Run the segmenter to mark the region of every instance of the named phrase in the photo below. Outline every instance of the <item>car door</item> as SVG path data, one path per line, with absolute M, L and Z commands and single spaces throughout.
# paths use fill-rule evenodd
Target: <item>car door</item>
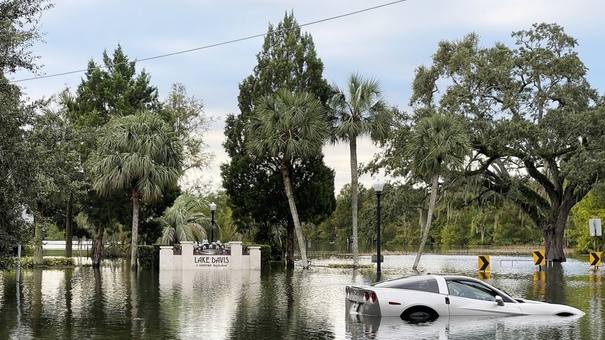
M 480 282 L 456 279 L 447 281 L 448 292 L 447 301 L 450 315 L 459 316 L 492 315 L 521 315 L 522 312 L 517 303 L 513 301 L 502 300 L 500 295 L 489 287 L 481 284 Z

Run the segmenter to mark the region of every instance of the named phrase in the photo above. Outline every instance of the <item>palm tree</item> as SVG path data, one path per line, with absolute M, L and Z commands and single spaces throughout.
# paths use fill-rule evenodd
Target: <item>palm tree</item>
M 184 193 L 175 200 L 172 206 L 166 209 L 161 219 L 165 227 L 163 231 L 162 240 L 162 244 L 173 244 L 182 241 L 201 241 L 206 238 L 211 227 L 211 221 L 205 212 L 208 210 L 208 202 L 202 198 L 186 193 Z M 220 228 L 217 229 L 220 236 Z
M 98 148 L 90 161 L 90 167 L 93 187 L 100 196 L 107 196 L 112 192 L 130 189 L 133 204 L 132 221 L 131 252 L 131 267 L 136 270 L 140 198 L 145 203 L 151 203 L 162 197 L 165 190 L 176 185 L 181 174 L 182 154 L 182 147 L 172 127 L 161 119 L 158 115 L 144 111 L 132 115 L 114 118 L 102 128 L 98 142 Z
M 434 114 L 421 119 L 412 129 L 410 139 L 407 145 L 407 157 L 411 162 L 410 169 L 413 176 L 431 184 L 430 198 L 426 222 L 420 246 L 412 270 L 417 270 L 418 264 L 428 238 L 437 197 L 440 177 L 445 170 L 459 168 L 463 166 L 465 158 L 470 152 L 470 140 L 464 126 L 457 116 L 450 114 Z
M 274 95 L 262 98 L 255 108 L 255 115 L 247 126 L 248 136 L 247 148 L 251 154 L 257 157 L 275 157 L 280 164 L 286 197 L 287 197 L 302 260 L 303 268 L 308 268 L 308 264 L 302 227 L 299 219 L 291 182 L 291 168 L 297 159 L 302 160 L 320 154 L 323 144 L 329 133 L 327 124 L 324 117 L 325 110 L 319 101 L 309 94 L 303 93 L 292 93 L 285 89 L 280 89 Z M 289 268 L 294 263 L 292 251 L 293 247 L 288 247 L 287 259 Z
M 342 141 L 349 143 L 351 178 L 351 202 L 352 224 L 352 246 L 354 266 L 359 266 L 358 235 L 358 181 L 357 138 L 368 134 L 374 142 L 386 138 L 392 125 L 392 116 L 390 111 L 382 98 L 379 82 L 373 79 L 367 81 L 357 74 L 352 74 L 348 82 L 348 92 L 343 91 L 334 85 L 336 92 L 332 98 L 330 104 L 332 110 L 333 134 L 333 142 Z

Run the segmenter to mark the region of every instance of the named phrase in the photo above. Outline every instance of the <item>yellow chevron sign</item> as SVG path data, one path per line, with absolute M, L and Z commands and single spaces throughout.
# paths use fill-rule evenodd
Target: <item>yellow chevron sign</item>
M 534 264 L 538 266 L 546 265 L 546 261 L 544 253 L 544 250 L 536 250 L 538 251 L 534 251 L 533 254 Z
M 490 258 L 488 255 L 478 256 L 478 270 L 481 271 L 489 272 L 490 270 Z
M 590 252 L 589 255 L 589 261 L 591 266 L 595 266 L 597 267 L 601 266 L 601 252 Z

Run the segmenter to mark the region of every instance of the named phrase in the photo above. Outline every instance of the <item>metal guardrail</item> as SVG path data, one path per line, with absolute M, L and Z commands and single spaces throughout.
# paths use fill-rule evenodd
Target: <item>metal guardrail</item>
M 517 262 L 532 262 L 533 264 L 533 260 L 529 259 L 501 259 L 500 262 L 500 266 L 502 266 L 502 263 L 505 262 L 511 262 L 511 267 L 514 267 L 514 263 Z

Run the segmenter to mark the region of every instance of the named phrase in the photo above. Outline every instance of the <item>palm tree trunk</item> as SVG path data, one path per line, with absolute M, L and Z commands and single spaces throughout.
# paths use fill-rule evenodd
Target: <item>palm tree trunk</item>
M 433 213 L 436 203 L 438 184 L 439 174 L 434 174 L 432 180 L 431 193 L 427 216 L 427 220 L 420 246 L 413 266 L 413 270 L 417 272 L 418 265 L 425 246 L 426 242 L 428 238 L 430 229 L 432 222 Z
M 99 227 L 97 231 L 97 237 L 96 237 L 93 251 L 93 255 L 92 264 L 93 268 L 100 268 L 101 258 L 102 258 L 103 244 L 104 231 L 104 227 L 103 225 L 99 226 Z
M 140 202 L 139 197 L 139 193 L 135 186 L 132 189 L 133 210 L 132 215 L 131 250 L 131 269 L 136 270 L 137 268 L 137 256 L 138 236 L 139 214 Z
M 285 156 L 282 162 L 282 173 L 286 195 L 288 200 L 289 205 L 293 221 L 296 235 L 299 247 L 303 268 L 308 268 L 308 263 L 305 244 L 304 237 L 300 223 L 298 214 L 293 194 L 289 173 L 289 162 Z
M 294 256 L 294 224 L 292 223 L 287 223 L 287 227 L 286 252 L 286 268 L 289 269 L 294 269 L 295 265 Z
M 357 157 L 356 146 L 357 148 L 356 138 L 352 137 L 350 141 L 350 158 L 351 180 L 351 201 L 352 223 L 352 243 L 353 261 L 353 265 L 355 268 L 359 266 L 359 259 L 358 236 L 358 180 Z

